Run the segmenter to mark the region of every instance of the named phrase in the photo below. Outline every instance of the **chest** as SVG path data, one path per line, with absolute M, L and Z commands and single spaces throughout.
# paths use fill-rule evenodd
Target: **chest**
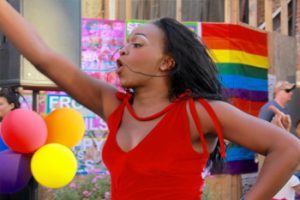
M 148 121 L 140 121 L 135 119 L 126 109 L 124 110 L 122 120 L 116 133 L 116 141 L 118 145 L 124 152 L 128 152 L 134 149 L 140 145 L 146 145 L 142 143 L 147 143 L 148 140 L 156 140 L 152 144 L 154 149 L 158 145 L 157 140 L 162 141 L 166 142 L 172 140 L 180 145 L 183 140 L 189 145 L 196 151 L 200 153 L 204 151 L 203 150 L 200 140 L 199 132 L 196 127 L 191 115 L 188 109 L 184 106 L 180 109 L 174 110 L 159 117 Z M 216 142 L 216 137 L 211 137 L 211 135 L 206 135 L 205 139 L 209 149 L 212 149 Z M 207 132 L 207 129 L 204 123 L 202 126 L 202 132 Z M 176 141 L 176 137 L 180 141 Z

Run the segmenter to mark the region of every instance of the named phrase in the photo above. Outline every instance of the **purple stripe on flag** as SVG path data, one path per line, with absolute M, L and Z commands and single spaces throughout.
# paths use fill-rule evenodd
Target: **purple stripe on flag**
M 223 91 L 223 95 L 224 95 L 229 98 L 239 98 L 252 101 L 268 101 L 268 93 L 264 91 L 254 91 L 243 89 L 234 89 L 224 88 Z
M 235 161 L 225 162 L 224 165 L 225 165 L 223 170 L 223 174 L 238 174 L 249 173 L 253 173 L 258 171 L 258 164 L 253 160 L 238 160 L 240 161 Z

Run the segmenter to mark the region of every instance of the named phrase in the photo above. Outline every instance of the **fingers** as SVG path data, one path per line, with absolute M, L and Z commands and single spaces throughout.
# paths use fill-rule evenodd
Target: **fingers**
M 272 118 L 271 123 L 281 128 L 284 128 L 284 126 L 282 122 L 282 116 L 277 114 L 278 115 L 276 115 Z
M 284 113 L 274 106 L 272 105 L 268 107 L 270 108 L 269 109 L 275 113 L 275 114 L 271 122 L 272 123 L 277 126 L 285 129 L 289 131 L 290 131 L 291 125 L 291 120 L 290 115 Z
M 269 109 L 275 113 L 276 116 L 276 114 L 281 115 L 286 115 L 277 108 L 273 105 L 269 106 L 268 110 Z

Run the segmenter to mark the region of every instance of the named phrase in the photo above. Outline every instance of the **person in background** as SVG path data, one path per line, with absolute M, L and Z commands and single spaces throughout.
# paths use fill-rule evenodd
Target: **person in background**
M 296 88 L 295 84 L 290 83 L 287 81 L 279 81 L 275 84 L 274 93 L 274 99 L 266 103 L 260 110 L 259 114 L 259 118 L 263 119 L 267 121 L 272 122 L 271 121 L 275 115 L 275 113 L 270 109 L 269 108 L 271 105 L 275 107 L 283 113 L 287 115 L 289 115 L 289 113 L 286 107 L 287 103 L 291 100 L 293 93 L 292 91 Z M 284 127 L 288 124 L 289 124 L 287 116 L 284 116 L 285 118 L 283 122 Z M 285 127 L 289 129 L 290 131 L 290 127 Z
M 259 153 L 266 155 L 266 161 L 256 183 L 244 198 L 248 200 L 270 200 L 290 177 L 300 160 L 300 143 L 284 130 L 241 111 L 223 100 L 221 84 L 218 79 L 217 69 L 206 48 L 199 40 L 198 36 L 181 23 L 172 18 L 162 18 L 136 28 L 131 32 L 124 47 L 118 51 L 120 56 L 116 61 L 117 67 L 116 71 L 120 79 L 120 83 L 127 93 L 119 92 L 115 88 L 108 84 L 90 77 L 65 58 L 48 47 L 28 22 L 13 9 L 6 0 L 0 0 L 0 29 L 13 45 L 39 70 L 67 92 L 72 97 L 108 122 L 109 134 L 102 151 L 103 159 L 111 175 L 112 200 L 189 200 L 200 199 L 204 182 L 201 175 L 211 155 L 219 143 L 219 157 L 225 157 L 224 138 Z
M 5 116 L 12 110 L 16 109 L 20 107 L 20 103 L 19 98 L 20 97 L 19 93 L 15 90 L 11 88 L 1 88 L 0 91 L 0 123 L 4 117 Z
M 288 131 L 290 131 L 291 127 L 291 119 L 288 111 L 286 107 L 286 105 L 291 99 L 293 94 L 292 90 L 296 88 L 295 84 L 290 83 L 287 81 L 279 81 L 275 84 L 274 93 L 274 99 L 269 101 L 261 107 L 258 117 L 269 122 L 273 121 L 272 123 Z M 264 161 L 265 157 L 261 154 L 257 154 L 256 157 L 258 164 L 258 171 L 260 171 Z M 276 111 L 278 112 L 276 116 Z
M 1 122 L 6 115 L 11 111 L 15 109 L 20 108 L 20 94 L 16 89 L 12 88 L 6 88 L 1 88 L 0 91 L 0 129 L 1 127 Z M 15 193 L 7 194 L 0 194 L 0 200 L 32 200 L 36 199 L 36 195 L 37 187 L 36 183 L 33 178 L 32 178 L 26 186 L 20 191 Z

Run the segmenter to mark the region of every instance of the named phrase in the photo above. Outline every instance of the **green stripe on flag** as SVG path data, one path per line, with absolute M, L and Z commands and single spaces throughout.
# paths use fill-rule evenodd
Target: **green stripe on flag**
M 229 75 L 238 75 L 250 77 L 255 78 L 264 79 L 268 80 L 267 79 L 268 70 L 263 68 L 256 67 L 248 65 L 232 63 L 216 63 L 218 69 L 220 73 L 220 74 Z

